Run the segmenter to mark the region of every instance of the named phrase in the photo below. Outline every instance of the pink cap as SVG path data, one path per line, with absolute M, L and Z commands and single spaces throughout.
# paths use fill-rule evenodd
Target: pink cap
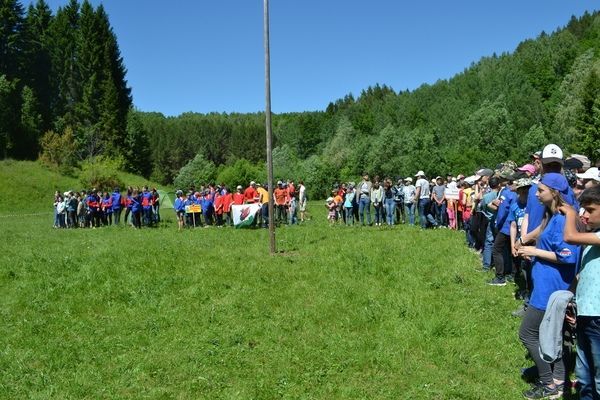
M 526 164 L 521 167 L 517 168 L 519 171 L 531 173 L 529 174 L 533 175 L 536 173 L 536 169 L 534 165 L 530 164 Z

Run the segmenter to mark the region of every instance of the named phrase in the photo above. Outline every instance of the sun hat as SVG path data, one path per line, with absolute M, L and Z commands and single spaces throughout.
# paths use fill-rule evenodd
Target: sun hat
M 580 163 L 581 161 L 582 167 L 580 168 L 587 169 L 591 167 L 591 163 L 589 158 L 587 156 L 578 154 L 572 154 L 570 158 L 568 159 L 574 159 L 579 161 Z
M 235 188 L 239 190 L 242 189 L 244 188 L 240 185 L 239 185 Z
M 545 146 L 541 154 L 541 159 L 543 164 L 546 164 L 554 162 L 560 163 L 562 165 L 564 162 L 563 157 L 563 153 L 560 147 L 555 144 L 549 144 Z
M 444 180 L 443 179 L 441 176 L 437 176 L 435 179 L 435 181 L 439 180 L 440 179 Z
M 568 190 L 569 186 L 566 178 L 562 174 L 556 173 L 547 173 L 543 175 L 543 176 L 540 182 L 541 183 L 554 190 L 556 190 L 564 194 L 566 194 Z
M 475 172 L 475 176 L 476 175 L 480 177 L 485 176 L 491 177 L 494 173 L 495 172 L 491 169 L 487 168 L 483 168 Z
M 463 179 L 466 177 L 462 174 L 459 174 L 457 177 L 458 180 Z
M 520 178 L 514 182 L 514 188 L 517 189 L 524 187 L 531 186 L 532 184 L 532 180 L 529 178 Z
M 463 180 L 470 185 L 474 185 L 476 181 L 480 179 L 480 176 L 476 175 L 472 175 L 472 176 L 467 177 Z
M 250 184 L 250 186 L 256 185 L 256 182 L 255 181 L 251 181 Z
M 407 177 L 403 180 L 406 182 L 412 183 L 413 180 L 412 177 Z
M 534 165 L 532 164 L 526 164 L 522 166 L 517 168 L 518 171 L 527 172 L 533 175 L 536 173 L 536 169 Z
M 424 178 L 425 174 L 422 170 L 419 170 L 415 175 L 415 177 L 423 176 Z
M 598 168 L 596 167 L 591 167 L 586 170 L 586 172 L 576 174 L 577 178 L 584 179 L 592 179 L 600 182 L 600 173 Z

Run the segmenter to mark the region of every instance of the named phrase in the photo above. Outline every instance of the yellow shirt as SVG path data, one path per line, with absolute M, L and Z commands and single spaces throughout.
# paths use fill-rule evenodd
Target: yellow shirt
M 260 197 L 260 202 L 261 204 L 265 204 L 269 202 L 269 195 L 268 191 L 264 188 L 263 187 L 259 187 L 258 186 L 257 191 Z

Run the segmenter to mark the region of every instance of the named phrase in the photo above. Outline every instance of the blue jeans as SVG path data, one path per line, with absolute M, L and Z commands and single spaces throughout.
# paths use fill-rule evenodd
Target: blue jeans
M 471 231 L 471 218 L 467 219 L 469 220 L 463 221 L 463 227 L 465 231 L 466 239 L 467 244 L 469 248 L 474 248 L 475 246 L 476 241 Z
M 385 199 L 384 200 L 384 204 L 386 215 L 386 221 L 388 225 L 394 225 L 394 219 L 395 209 L 396 203 L 393 198 L 387 198 Z
M 600 399 L 600 317 L 588 317 L 582 316 L 577 318 L 577 338 L 578 342 L 577 347 L 576 374 L 580 387 L 580 399 L 596 400 Z
M 381 203 L 373 203 L 373 207 L 375 212 L 375 223 L 378 224 L 382 222 L 383 220 L 383 204 Z
M 405 208 L 405 214 L 408 215 L 410 224 L 413 225 L 415 224 L 415 204 L 413 203 L 406 203 L 404 204 Z
M 353 211 L 353 207 L 345 207 L 346 223 L 346 225 L 353 225 L 354 221 Z
M 362 195 L 359 201 L 359 216 L 360 222 L 363 226 L 364 224 L 364 215 L 366 209 L 368 225 L 371 225 L 370 201 L 369 197 L 363 196 Z
M 418 207 L 419 214 L 420 224 L 423 229 L 427 228 L 427 222 L 434 226 L 438 225 L 433 216 L 429 213 L 430 203 L 430 199 L 424 198 L 419 200 Z
M 439 204 L 436 202 L 434 202 L 435 219 L 438 225 L 445 225 L 446 216 L 446 205 L 445 203 Z
M 493 246 L 495 238 L 495 229 L 492 222 L 490 222 L 487 227 L 486 232 L 486 238 L 484 243 L 483 256 L 483 269 L 487 269 L 491 267 L 492 255 Z

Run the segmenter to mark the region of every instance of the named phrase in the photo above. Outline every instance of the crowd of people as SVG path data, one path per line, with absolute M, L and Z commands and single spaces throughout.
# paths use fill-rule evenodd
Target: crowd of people
M 365 173 L 361 182 L 337 185 L 326 202 L 328 220 L 333 224 L 381 225 L 414 224 L 424 229 L 444 227 L 464 231 L 466 246 L 481 257 L 481 271 L 494 273 L 488 285 L 501 287 L 514 282 L 524 305 L 512 314 L 522 318 L 518 336 L 536 365 L 522 371 L 523 376 L 533 382 L 532 387 L 522 394 L 528 399 L 559 398 L 571 390 L 570 374 L 574 367 L 580 399 L 600 399 L 600 172 L 586 156 L 575 155 L 565 158 L 559 146 L 550 143 L 521 166 L 508 160 L 491 169 L 483 168 L 469 176 L 449 174 L 428 180 L 423 170 L 410 177 L 396 180 L 373 178 Z M 112 194 L 95 191 L 55 193 L 55 227 L 94 227 L 120 223 L 123 209 L 126 221 L 138 228 L 160 222 L 160 200 L 157 190 L 129 188 L 123 196 L 117 187 Z M 232 205 L 260 204 L 258 226 L 267 226 L 269 193 L 265 186 L 251 181 L 248 187 L 238 186 L 233 193 L 224 185 L 177 191 L 174 206 L 180 228 L 232 224 Z M 293 181 L 279 181 L 274 191 L 275 216 L 278 223 L 294 224 L 306 218 L 306 188 L 301 180 L 297 187 Z M 573 363 L 573 346 L 576 337 L 576 363 Z
M 122 194 L 118 187 L 111 193 L 94 189 L 88 191 L 84 190 L 79 192 L 69 191 L 63 193 L 55 192 L 54 201 L 54 228 L 97 228 L 102 226 L 117 225 L 121 224 L 121 216 L 124 211 L 124 221 L 136 228 L 158 224 L 160 220 L 160 197 L 158 192 L 154 187 L 151 191 L 145 185 L 141 190 L 136 187 L 128 187 L 126 194 Z
M 483 168 L 469 176 L 448 174 L 428 180 L 424 171 L 419 171 L 412 177 L 397 180 L 394 185 L 390 178 L 370 180 L 369 174 L 364 173 L 362 181 L 357 184 L 350 182 L 336 186 L 326 201 L 327 217 L 331 224 L 392 225 L 399 223 L 415 224 L 425 229 L 442 227 L 464 231 L 466 246 L 481 257 L 481 272 L 491 271 L 495 275 L 487 283 L 491 286 L 505 286 L 509 282 L 517 284 L 517 295 L 523 299 L 523 305 L 512 314 L 522 318 L 518 336 L 536 365 L 522 371 L 523 377 L 532 382 L 532 387 L 522 394 L 529 399 L 558 398 L 570 393 L 574 338 L 577 338 L 576 377 L 580 399 L 600 399 L 600 177 L 598 166 L 592 166 L 588 157 L 575 154 L 565 158 L 561 148 L 550 143 L 520 167 L 512 161 L 506 161 L 492 168 Z
M 238 184 L 235 192 L 231 192 L 226 185 L 210 185 L 197 191 L 193 187 L 186 193 L 182 190 L 177 190 L 174 205 L 174 209 L 177 215 L 179 230 L 187 227 L 210 226 L 214 225 L 220 227 L 233 225 L 232 205 L 255 204 L 260 205 L 260 211 L 255 222 L 256 226 L 268 227 L 268 205 L 270 197 L 267 184 L 263 185 L 252 180 L 246 188 Z M 273 191 L 274 211 L 274 218 L 276 223 L 293 225 L 306 220 L 307 195 L 306 188 L 303 181 L 299 181 L 297 186 L 292 179 L 287 181 L 279 181 Z

